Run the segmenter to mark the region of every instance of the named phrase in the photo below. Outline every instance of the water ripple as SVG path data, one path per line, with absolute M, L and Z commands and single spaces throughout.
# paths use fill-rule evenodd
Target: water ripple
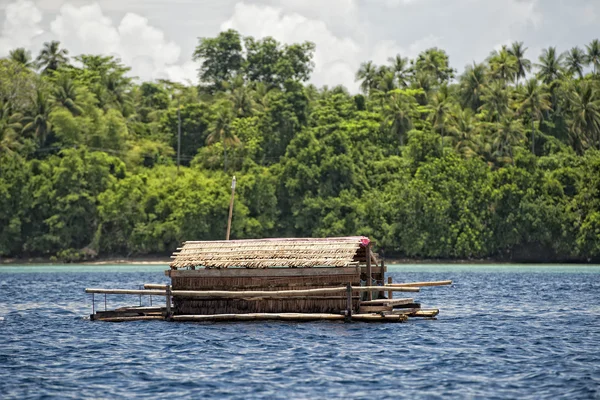
M 43 398 L 127 398 L 168 397 L 253 399 L 376 398 L 526 398 L 598 398 L 600 394 L 600 304 L 600 267 L 561 269 L 549 267 L 474 267 L 406 266 L 393 273 L 395 281 L 454 279 L 453 287 L 425 288 L 414 298 L 426 307 L 440 307 L 441 313 L 437 321 L 411 321 L 406 324 L 256 322 L 240 323 L 170 323 L 159 321 L 115 324 L 90 322 L 91 298 L 82 293 L 83 287 L 136 287 L 144 283 L 167 283 L 160 269 L 113 268 L 79 269 L 0 269 L 0 397 L 4 399 Z M 116 296 L 106 301 L 109 308 L 132 304 L 136 299 Z M 96 297 L 96 309 L 104 309 L 104 298 Z

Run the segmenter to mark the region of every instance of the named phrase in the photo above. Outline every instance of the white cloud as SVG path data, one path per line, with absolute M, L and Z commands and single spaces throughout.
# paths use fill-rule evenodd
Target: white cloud
M 195 81 L 197 73 L 189 68 L 177 67 L 182 48 L 174 42 L 167 40 L 164 33 L 159 29 L 150 25 L 148 19 L 135 13 L 126 13 L 117 26 L 110 18 L 106 16 L 98 3 L 77 7 L 67 3 L 61 7 L 59 13 L 50 25 L 50 30 L 73 55 L 80 54 L 108 54 L 121 58 L 124 63 L 132 67 L 132 74 L 146 80 L 165 78 L 182 81 L 190 80 Z
M 389 8 L 393 8 L 397 7 L 401 5 L 407 5 L 412 3 L 416 3 L 424 0 L 376 0 L 376 2 L 381 3 L 385 6 Z
M 237 30 L 243 34 L 260 38 L 271 36 L 284 43 L 293 43 L 310 41 L 316 44 L 316 50 L 314 56 L 315 67 L 311 81 L 319 86 L 323 85 L 334 86 L 338 84 L 343 84 L 351 89 L 355 89 L 354 74 L 360 61 L 360 47 L 352 38 L 335 36 L 323 21 L 310 18 L 295 12 L 285 12 L 280 8 L 264 5 L 256 5 L 240 2 L 235 5 L 233 14 L 230 19 L 223 23 L 221 27 L 223 30 L 231 28 Z
M 39 24 L 42 20 L 42 13 L 32 1 L 24 0 L 19 0 L 6 6 L 2 32 L 0 36 L 0 57 L 8 55 L 9 51 L 17 47 L 21 47 L 30 48 L 34 38 L 43 32 Z
M 336 0 L 331 4 L 314 0 L 304 1 L 289 0 L 280 2 L 281 6 L 250 4 L 244 1 L 236 3 L 232 16 L 221 25 L 221 29 L 235 29 L 243 34 L 261 38 L 269 35 L 284 43 L 290 43 L 308 41 L 315 43 L 316 49 L 314 57 L 315 67 L 311 81 L 318 86 L 326 85 L 330 87 L 341 84 L 345 86 L 351 91 L 358 91 L 358 84 L 354 79 L 361 62 L 371 60 L 378 64 L 388 63 L 387 59 L 397 54 L 407 57 L 415 57 L 422 51 L 440 44 L 440 37 L 430 34 L 419 39 L 400 44 L 394 39 L 378 40 L 370 36 L 368 26 L 359 21 L 360 12 L 354 0 Z M 324 15 L 335 16 L 336 6 L 340 11 L 337 20 L 338 24 L 342 22 L 346 24 L 346 30 L 337 34 L 314 11 L 324 11 Z M 328 5 L 322 10 L 317 6 L 322 3 Z
M 164 77 L 177 82 L 186 83 L 197 83 L 197 77 L 198 65 L 194 62 L 188 61 L 181 65 L 170 65 L 165 68 L 165 75 Z

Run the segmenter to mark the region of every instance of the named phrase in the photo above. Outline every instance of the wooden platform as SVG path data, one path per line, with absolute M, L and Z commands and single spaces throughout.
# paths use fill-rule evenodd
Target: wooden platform
M 124 307 L 113 310 L 98 311 L 89 316 L 91 320 L 110 322 L 149 321 L 169 321 L 192 322 L 223 321 L 270 321 L 274 320 L 285 321 L 317 321 L 321 320 L 335 321 L 382 322 L 406 322 L 410 317 L 431 318 L 436 317 L 440 310 L 434 309 L 423 310 L 419 307 L 415 307 L 384 310 L 377 312 L 362 311 L 349 317 L 341 313 L 269 313 L 217 314 L 168 315 L 167 307 Z

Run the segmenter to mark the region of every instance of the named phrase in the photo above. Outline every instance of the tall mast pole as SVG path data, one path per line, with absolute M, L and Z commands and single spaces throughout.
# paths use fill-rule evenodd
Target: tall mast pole
M 236 179 L 234 175 L 233 177 L 231 187 L 232 190 L 231 195 L 228 220 L 226 236 L 226 240 L 229 240 L 230 236 L 231 224 L 232 220 L 232 216 L 234 201 L 235 190 L 236 184 Z
M 180 108 L 180 104 L 179 95 L 177 98 L 177 107 L 178 127 L 178 136 L 177 157 L 177 172 L 179 175 L 180 163 L 181 143 L 181 121 Z

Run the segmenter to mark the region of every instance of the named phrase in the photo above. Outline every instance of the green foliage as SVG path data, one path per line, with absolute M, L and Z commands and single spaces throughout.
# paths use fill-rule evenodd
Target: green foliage
M 313 43 L 282 44 L 270 37 L 255 39 L 229 29 L 212 38 L 201 38 L 192 57 L 199 63 L 199 87 L 167 81 L 139 82 L 130 76 L 130 68 L 113 56 L 78 54 L 73 65 L 58 42 L 46 43 L 37 59 L 37 72 L 26 49 L 14 49 L 8 58 L 0 59 L 0 256 L 48 256 L 64 262 L 79 262 L 99 256 L 170 253 L 183 241 L 224 239 L 232 175 L 236 174 L 237 186 L 231 237 L 369 235 L 387 256 L 464 259 L 478 258 L 600 261 L 600 79 L 600 41 L 560 54 L 554 46 L 544 50 L 533 65 L 523 43 L 515 42 L 492 53 L 486 60 L 466 67 L 456 80 L 445 51 L 433 47 L 411 59 L 391 54 L 386 65 L 362 62 L 356 74 L 362 94 L 352 94 L 342 86 L 317 88 L 307 83 L 313 68 Z

